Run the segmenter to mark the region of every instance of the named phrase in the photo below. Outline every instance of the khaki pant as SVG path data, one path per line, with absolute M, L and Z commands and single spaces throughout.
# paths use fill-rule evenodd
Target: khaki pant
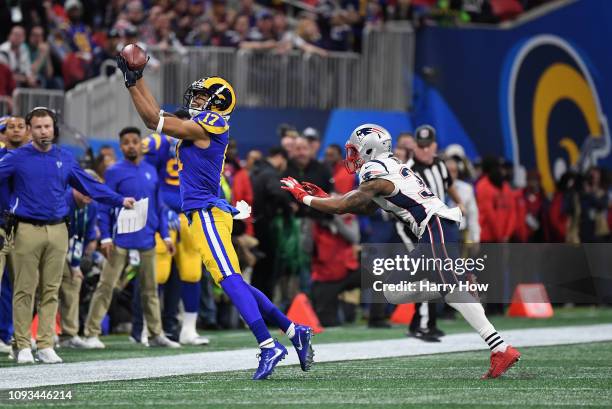
M 80 293 L 82 282 L 82 277 L 74 277 L 70 268 L 69 263 L 66 263 L 63 274 L 60 290 L 59 309 L 60 309 L 62 336 L 67 337 L 73 337 L 78 335 L 79 325 L 79 309 Z
M 8 250 L 8 243 L 5 242 L 3 248 L 4 249 L 0 249 L 0 286 L 2 281 L 3 275 L 6 265 Z M 0 228 L 0 236 L 4 239 L 6 239 L 6 235 L 4 229 Z
M 31 342 L 31 325 L 37 287 L 39 293 L 37 346 L 39 349 L 53 347 L 53 339 L 58 303 L 58 295 L 68 247 L 68 233 L 65 223 L 51 226 L 36 226 L 21 222 L 18 227 L 15 237 L 15 245 L 10 254 L 14 278 L 13 287 L 13 305 L 14 337 L 18 349 L 30 348 Z
M 128 249 L 114 247 L 110 259 L 105 262 L 99 282 L 92 298 L 85 326 L 84 334 L 88 337 L 101 335 L 101 322 L 107 312 L 111 302 L 114 288 L 128 259 Z M 157 291 L 155 264 L 155 248 L 144 251 L 139 251 L 141 261 L 139 279 L 143 311 L 149 333 L 152 337 L 162 334 L 160 306 Z

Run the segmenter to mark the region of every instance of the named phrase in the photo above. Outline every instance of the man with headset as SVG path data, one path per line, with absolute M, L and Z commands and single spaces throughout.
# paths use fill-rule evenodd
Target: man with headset
M 17 363 L 34 363 L 31 347 L 31 326 L 36 290 L 40 290 L 38 310 L 39 321 L 37 342 L 38 360 L 44 363 L 58 363 L 63 361 L 53 350 L 53 333 L 58 303 L 58 295 L 68 248 L 68 232 L 66 224 L 68 209 L 65 194 L 68 185 L 100 202 L 115 206 L 133 207 L 135 199 L 122 197 L 94 179 L 82 170 L 73 156 L 66 150 L 53 144 L 59 135 L 55 113 L 46 107 L 36 107 L 26 117 L 26 123 L 31 133 L 32 142 L 16 150 L 11 151 L 0 159 L 0 182 L 9 178 L 13 186 L 10 196 L 10 210 L 17 224 L 14 240 L 14 247 L 10 255 L 14 275 L 13 304 L 14 335 Z

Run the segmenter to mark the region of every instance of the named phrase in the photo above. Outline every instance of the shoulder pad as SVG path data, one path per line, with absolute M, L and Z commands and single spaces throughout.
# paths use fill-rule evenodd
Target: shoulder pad
M 219 114 L 215 112 L 211 111 L 204 111 L 192 119 L 194 121 L 204 129 L 207 133 L 218 135 L 222 134 L 228 130 L 229 126 L 224 118 Z
M 156 132 L 151 134 L 147 137 L 143 139 L 142 143 L 143 149 L 143 153 L 147 154 L 148 153 L 153 153 L 159 151 L 163 143 L 163 142 L 167 140 L 167 136 Z
M 360 170 L 359 174 L 359 178 L 360 182 L 364 182 L 372 179 L 388 175 L 390 174 L 389 167 L 386 161 L 376 160 L 371 160 L 363 165 Z

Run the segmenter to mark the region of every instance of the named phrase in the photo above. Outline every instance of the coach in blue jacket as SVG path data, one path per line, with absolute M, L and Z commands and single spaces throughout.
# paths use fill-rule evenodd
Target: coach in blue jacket
M 99 216 L 99 225 L 101 232 L 101 249 L 107 259 L 91 302 L 84 330 L 85 340 L 89 348 L 105 348 L 104 344 L 100 341 L 101 322 L 111 303 L 113 289 L 125 266 L 131 252 L 136 251 L 140 259 L 139 279 L 142 305 L 147 327 L 151 338 L 149 342 L 150 346 L 177 347 L 181 345 L 166 338 L 162 331 L 159 301 L 157 291 L 155 264 L 155 233 L 159 232 L 171 254 L 175 252 L 168 231 L 167 211 L 161 198 L 160 187 L 156 169 L 143 159 L 141 135 L 138 128 L 126 127 L 120 133 L 120 146 L 124 159 L 108 169 L 105 174 L 105 181 L 109 188 L 126 195 L 132 196 L 139 200 L 148 198 L 148 208 L 146 224 L 143 229 L 129 233 L 118 234 L 116 226 L 117 209 L 101 205 Z
M 17 363 L 34 363 L 31 348 L 31 325 L 36 291 L 39 287 L 40 300 L 38 311 L 39 320 L 37 346 L 39 360 L 44 363 L 55 363 L 62 362 L 53 349 L 53 335 L 58 304 L 58 294 L 68 248 L 68 233 L 66 223 L 69 208 L 64 195 L 69 185 L 100 202 L 115 206 L 133 207 L 134 198 L 124 198 L 90 177 L 79 166 L 75 159 L 68 151 L 54 145 L 57 127 L 54 113 L 46 108 L 35 108 L 27 115 L 26 120 L 32 136 L 32 142 L 9 152 L 0 159 L 0 181 L 10 178 L 12 185 L 10 201 L 10 210 L 16 217 L 18 221 L 14 247 L 10 254 L 14 274 L 13 304 L 14 336 L 18 351 Z

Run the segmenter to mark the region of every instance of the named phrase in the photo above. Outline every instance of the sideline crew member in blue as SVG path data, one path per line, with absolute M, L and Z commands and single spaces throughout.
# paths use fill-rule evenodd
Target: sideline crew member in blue
M 99 212 L 99 225 L 101 232 L 101 251 L 107 258 L 102 271 L 101 276 L 91 301 L 84 331 L 85 340 L 89 348 L 103 348 L 106 346 L 100 341 L 101 323 L 111 304 L 113 289 L 130 256 L 130 252 L 137 253 L 140 260 L 139 279 L 142 307 L 150 337 L 149 346 L 169 347 L 176 348 L 179 344 L 168 339 L 162 331 L 160 306 L 157 290 L 155 259 L 155 233 L 159 232 L 170 254 L 174 254 L 175 249 L 168 231 L 167 209 L 162 201 L 157 170 L 143 159 L 141 134 L 139 128 L 125 127 L 119 134 L 120 146 L 124 159 L 109 168 L 104 175 L 105 183 L 112 189 L 140 200 L 148 198 L 148 207 L 146 224 L 143 229 L 128 233 L 116 234 L 116 210 L 102 205 Z
M 39 320 L 37 342 L 38 360 L 44 363 L 58 363 L 63 361 L 53 350 L 53 338 L 58 301 L 58 296 L 68 248 L 68 233 L 66 222 L 68 207 L 65 197 L 66 190 L 69 185 L 100 202 L 115 206 L 133 207 L 135 200 L 131 198 L 124 198 L 93 179 L 82 170 L 73 156 L 66 150 L 53 144 L 58 135 L 55 113 L 47 108 L 37 106 L 25 118 L 32 137 L 32 142 L 9 152 L 0 159 L 0 181 L 10 178 L 12 189 L 10 200 L 10 210 L 18 221 L 14 247 L 10 254 L 14 277 L 13 307 L 14 333 L 18 363 L 34 363 L 31 348 L 31 327 L 35 296 L 38 287 L 40 296 L 38 311 Z

